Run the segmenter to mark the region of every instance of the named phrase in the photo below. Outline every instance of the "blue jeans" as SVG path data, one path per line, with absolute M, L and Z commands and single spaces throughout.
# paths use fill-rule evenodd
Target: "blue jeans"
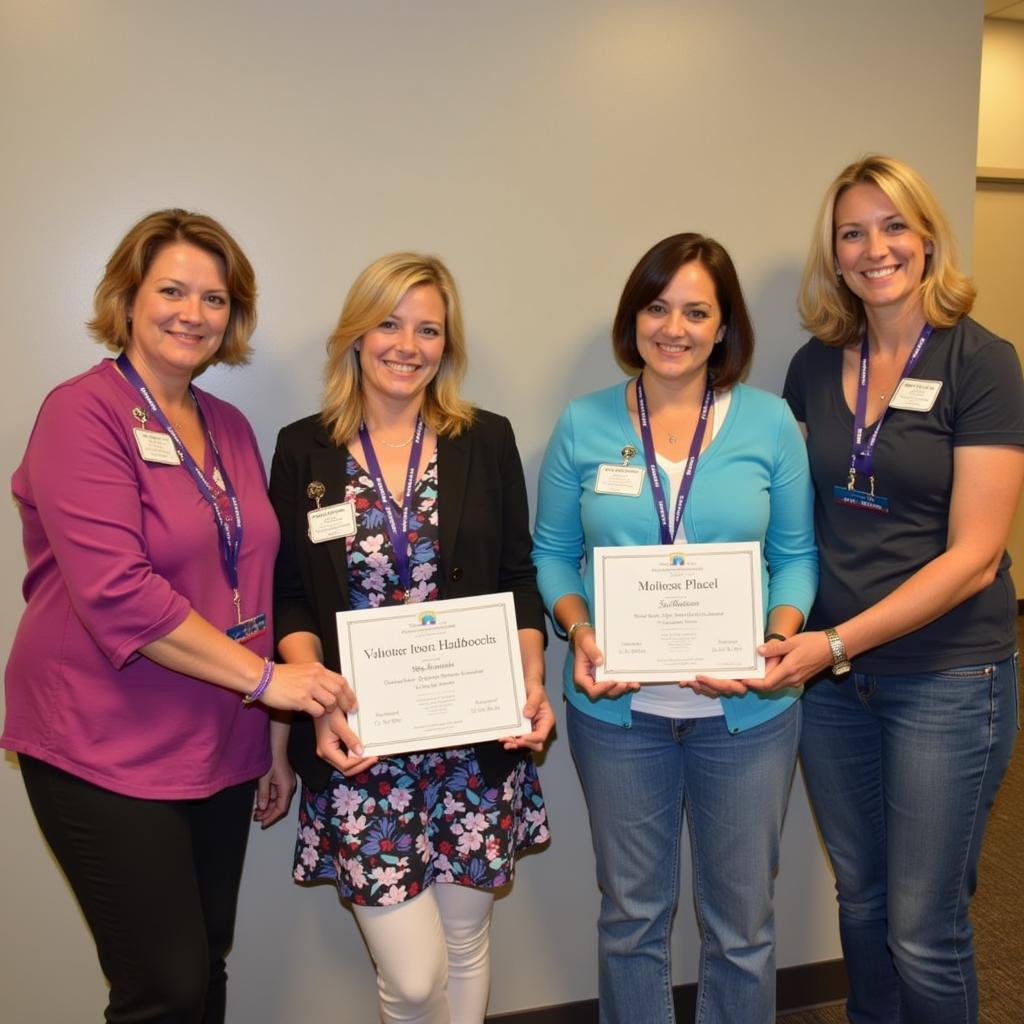
M 775 1018 L 774 882 L 778 864 L 780 832 L 794 770 L 800 727 L 799 702 L 771 720 L 743 733 L 730 735 L 722 717 L 677 720 L 634 712 L 631 728 L 605 723 L 568 706 L 567 717 L 570 743 L 588 804 L 602 900 L 599 921 L 599 995 L 601 1024 L 670 1024 L 674 1021 L 670 953 L 671 925 L 678 899 L 681 833 L 685 807 L 691 846 L 694 896 L 702 938 L 696 1024 L 770 1024 Z
M 807 786 L 837 880 L 840 934 L 850 982 L 848 1016 L 853 1024 L 972 1024 L 978 1019 L 978 992 L 968 905 L 976 889 L 978 861 L 988 813 L 1009 763 L 1018 725 L 1018 655 L 1002 662 L 907 676 L 875 676 L 855 673 L 838 682 L 828 678 L 809 687 L 804 699 L 804 725 L 800 748 Z

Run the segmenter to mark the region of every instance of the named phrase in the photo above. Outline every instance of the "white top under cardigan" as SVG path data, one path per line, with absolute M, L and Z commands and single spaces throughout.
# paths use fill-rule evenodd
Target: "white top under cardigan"
M 707 697 L 673 683 L 644 685 L 632 699 L 632 711 L 676 719 L 697 718 L 721 716 L 723 712 L 721 701 L 718 697 Z M 657 453 L 657 463 L 669 477 L 670 489 L 668 508 L 674 510 L 688 458 L 675 462 Z M 716 392 L 714 393 L 713 416 L 710 441 L 714 439 L 726 419 L 731 400 L 731 391 Z M 684 523 L 681 519 L 674 539 L 677 543 L 686 543 Z

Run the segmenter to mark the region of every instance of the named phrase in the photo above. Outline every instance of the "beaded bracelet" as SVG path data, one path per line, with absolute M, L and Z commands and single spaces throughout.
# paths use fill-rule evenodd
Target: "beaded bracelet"
M 258 684 L 252 692 L 242 697 L 242 701 L 244 705 L 248 706 L 259 700 L 267 689 L 271 681 L 273 675 L 275 664 L 273 660 L 265 658 L 264 669 Z

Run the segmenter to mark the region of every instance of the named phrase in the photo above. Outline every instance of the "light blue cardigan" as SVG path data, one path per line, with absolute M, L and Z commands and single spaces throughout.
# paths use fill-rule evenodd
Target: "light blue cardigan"
M 689 543 L 759 541 L 762 546 L 762 588 L 765 612 L 780 604 L 798 607 L 806 617 L 816 593 L 818 566 L 813 524 L 813 495 L 804 440 L 786 403 L 772 394 L 740 384 L 733 387 L 726 419 L 700 458 L 684 514 L 685 535 Z M 660 544 L 659 525 L 647 477 L 639 498 L 596 493 L 593 486 L 600 463 L 620 464 L 622 447 L 631 443 L 639 452 L 632 465 L 643 466 L 643 448 L 626 407 L 625 382 L 571 401 L 556 425 L 541 468 L 534 545 L 539 587 L 549 613 L 561 596 L 579 593 L 593 610 L 593 546 Z M 773 718 L 797 699 L 794 690 L 763 696 L 755 692 L 721 699 L 729 732 L 737 733 Z M 565 698 L 581 712 L 610 723 L 629 726 L 632 694 L 593 702 L 573 684 L 573 657 L 570 649 L 564 668 Z M 663 488 L 669 493 L 668 480 L 661 470 Z

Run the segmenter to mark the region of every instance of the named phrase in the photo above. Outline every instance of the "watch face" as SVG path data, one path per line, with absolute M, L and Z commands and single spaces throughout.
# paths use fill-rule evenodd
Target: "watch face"
M 837 676 L 847 674 L 851 669 L 851 664 L 846 654 L 845 648 L 840 637 L 834 628 L 829 628 L 824 631 L 828 641 L 833 661 L 832 674 Z

